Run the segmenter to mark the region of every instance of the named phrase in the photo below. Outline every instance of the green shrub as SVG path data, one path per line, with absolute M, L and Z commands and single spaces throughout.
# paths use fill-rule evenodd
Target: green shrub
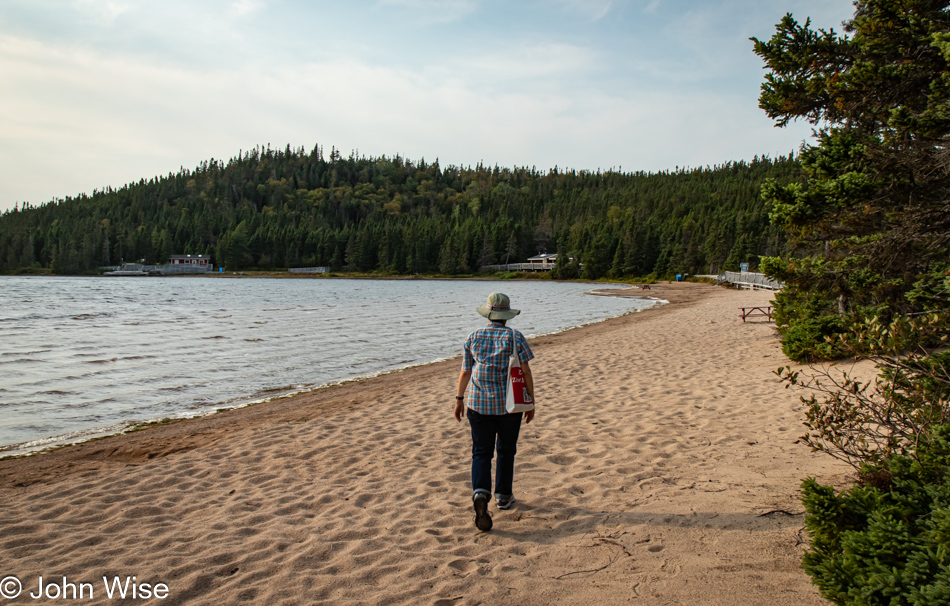
M 782 350 L 789 359 L 798 362 L 804 362 L 816 360 L 826 360 L 841 357 L 841 352 L 833 343 L 835 337 L 844 331 L 846 325 L 838 316 L 818 316 L 792 322 L 784 330 L 784 337 L 782 343 Z
M 840 605 L 931 606 L 950 603 L 950 426 L 942 425 L 922 437 L 918 445 L 902 455 L 893 455 L 878 465 L 867 465 L 862 468 L 857 485 L 837 495 L 832 487 L 819 485 L 812 477 L 803 481 L 802 498 L 806 511 L 805 522 L 812 542 L 803 559 L 803 567 L 826 599 Z

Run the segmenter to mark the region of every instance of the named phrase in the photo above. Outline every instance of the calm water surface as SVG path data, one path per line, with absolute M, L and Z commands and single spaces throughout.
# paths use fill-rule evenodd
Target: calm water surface
M 458 355 L 465 335 L 486 322 L 474 310 L 493 291 L 505 292 L 522 314 L 509 323 L 529 336 L 546 334 L 651 306 L 654 301 L 585 295 L 590 286 L 572 283 L 398 280 L 13 277 L 0 277 L 0 454 L 10 454 L 116 431 L 135 423 L 169 417 L 194 416 L 359 377 L 363 377 Z

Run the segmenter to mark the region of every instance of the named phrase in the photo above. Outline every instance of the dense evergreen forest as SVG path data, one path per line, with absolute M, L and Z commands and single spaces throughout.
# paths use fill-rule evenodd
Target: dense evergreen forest
M 144 259 L 149 263 L 164 263 L 170 254 L 211 254 L 214 264 L 234 269 L 328 266 L 364 272 L 464 274 L 488 264 L 521 261 L 540 252 L 561 252 L 558 276 L 591 278 L 719 272 L 784 251 L 782 229 L 771 226 L 759 192 L 768 177 L 782 184 L 798 180 L 801 168 L 793 156 L 662 173 L 634 173 L 515 169 L 483 166 L 463 168 L 394 157 L 343 157 L 334 148 L 327 159 L 319 145 L 312 150 L 256 148 L 224 163 L 213 159 L 195 169 L 32 207 L 27 204 L 0 215 L 0 271 L 9 273 L 47 268 L 62 275 L 95 271 L 97 267 Z

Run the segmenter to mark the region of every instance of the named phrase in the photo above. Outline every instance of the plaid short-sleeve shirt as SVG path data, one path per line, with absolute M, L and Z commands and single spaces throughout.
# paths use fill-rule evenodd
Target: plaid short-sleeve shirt
M 465 341 L 462 368 L 463 372 L 473 372 L 468 399 L 468 407 L 481 414 L 494 415 L 506 414 L 505 408 L 507 376 L 510 355 L 516 348 L 520 362 L 527 362 L 535 357 L 523 335 L 519 331 L 493 323 L 471 333 Z

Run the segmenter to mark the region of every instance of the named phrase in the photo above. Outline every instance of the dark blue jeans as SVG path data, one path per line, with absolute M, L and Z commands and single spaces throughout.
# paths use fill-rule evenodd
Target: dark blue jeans
M 473 492 L 491 493 L 491 471 L 493 454 L 496 449 L 498 454 L 497 460 L 494 492 L 496 497 L 512 496 L 513 492 L 512 486 L 513 482 L 514 462 L 523 413 L 516 413 L 500 415 L 485 415 L 469 409 L 466 414 L 471 426 L 473 445 L 472 476 Z

